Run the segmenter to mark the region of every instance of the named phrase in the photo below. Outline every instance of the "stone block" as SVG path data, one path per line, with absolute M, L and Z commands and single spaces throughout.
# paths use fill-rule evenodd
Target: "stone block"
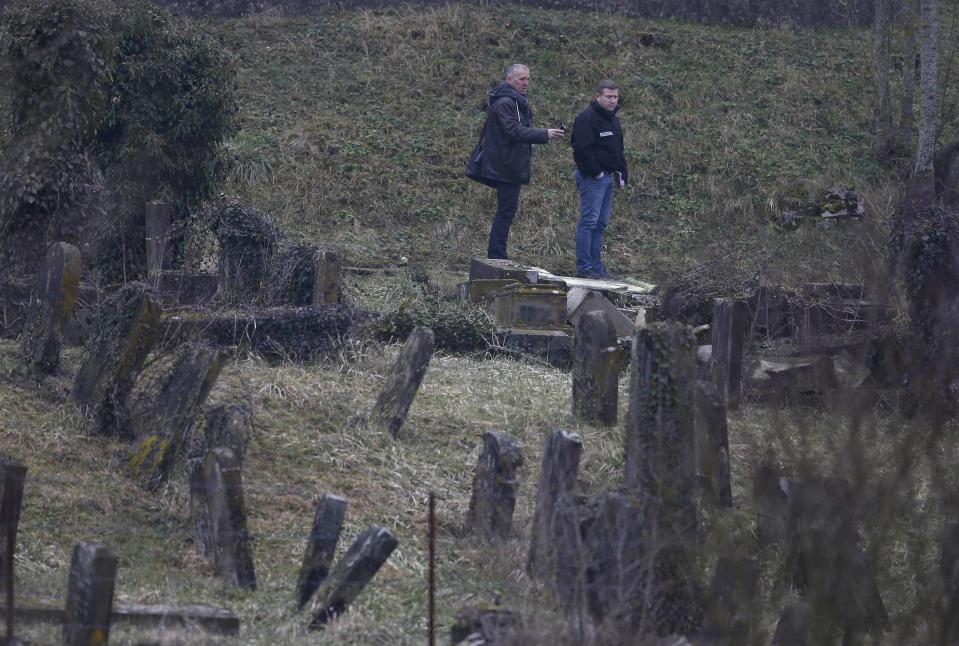
M 573 337 L 566 332 L 561 330 L 510 329 L 497 332 L 497 336 L 502 346 L 509 352 L 524 354 L 540 358 L 555 367 L 562 369 L 570 369 L 572 362 Z
M 507 260 L 486 259 L 475 257 L 470 260 L 469 281 L 480 279 L 510 279 L 522 283 L 538 283 L 538 273 L 535 269 Z
M 598 293 L 583 287 L 574 287 L 567 292 L 566 318 L 570 324 L 576 327 L 585 315 L 591 312 L 598 311 L 605 312 L 614 328 L 617 337 L 627 337 L 632 335 L 636 327 L 635 321 L 625 314 L 610 301 Z
M 508 286 L 517 284 L 517 281 L 513 279 L 477 279 L 468 281 L 468 291 L 469 301 L 473 303 L 480 303 L 493 300 L 498 291 Z
M 500 328 L 512 328 L 553 329 L 566 327 L 566 294 L 561 290 L 551 287 L 544 287 L 529 285 L 516 284 L 500 288 L 495 295 L 495 323 Z

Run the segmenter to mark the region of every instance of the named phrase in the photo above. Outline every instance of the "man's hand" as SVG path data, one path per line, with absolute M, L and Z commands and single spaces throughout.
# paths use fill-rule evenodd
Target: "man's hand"
M 565 132 L 561 129 L 547 129 L 548 140 L 554 140 L 561 139 L 565 137 Z

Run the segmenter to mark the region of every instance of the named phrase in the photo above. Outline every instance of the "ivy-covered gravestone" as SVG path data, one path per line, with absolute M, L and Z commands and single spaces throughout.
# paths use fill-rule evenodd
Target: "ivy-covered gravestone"
M 51 246 L 37 275 L 28 313 L 21 345 L 21 357 L 26 366 L 35 373 L 52 374 L 58 369 L 60 358 L 61 338 L 66 324 L 73 312 L 79 288 L 81 265 L 80 251 L 73 245 L 61 242 Z

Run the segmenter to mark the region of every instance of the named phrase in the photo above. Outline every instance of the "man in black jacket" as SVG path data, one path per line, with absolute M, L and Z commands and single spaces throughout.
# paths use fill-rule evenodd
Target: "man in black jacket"
M 495 87 L 489 94 L 489 102 L 486 122 L 481 137 L 483 153 L 479 180 L 497 189 L 497 209 L 489 235 L 487 257 L 493 259 L 507 259 L 507 241 L 510 228 L 517 211 L 521 186 L 530 182 L 530 161 L 532 153 L 532 144 L 541 144 L 564 137 L 563 129 L 532 128 L 532 114 L 527 96 L 530 79 L 530 70 L 524 64 L 513 64 L 506 70 L 506 80 Z
M 598 87 L 595 99 L 575 120 L 571 140 L 577 169 L 575 176 L 580 198 L 580 219 L 576 234 L 576 272 L 578 277 L 593 278 L 610 278 L 601 258 L 604 232 L 610 220 L 614 182 L 619 187 L 624 186 L 629 178 L 624 153 L 623 131 L 617 117 L 619 93 L 618 85 L 609 80 L 604 80 Z

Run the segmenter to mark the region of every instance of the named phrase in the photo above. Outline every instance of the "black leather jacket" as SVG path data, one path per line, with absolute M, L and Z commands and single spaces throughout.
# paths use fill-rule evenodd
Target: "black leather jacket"
M 504 82 L 493 89 L 489 94 L 489 102 L 486 121 L 481 139 L 484 150 L 480 176 L 490 183 L 504 182 L 509 183 L 528 184 L 530 180 L 530 164 L 533 144 L 547 143 L 547 128 L 532 128 L 532 114 L 528 99 L 519 93 L 511 86 Z
M 617 171 L 622 173 L 624 181 L 628 179 L 628 171 L 624 153 L 623 133 L 619 120 L 616 116 L 619 106 L 612 112 L 607 111 L 594 101 L 575 118 L 571 140 L 576 165 L 582 175 L 594 178 L 602 172 L 611 173 Z

